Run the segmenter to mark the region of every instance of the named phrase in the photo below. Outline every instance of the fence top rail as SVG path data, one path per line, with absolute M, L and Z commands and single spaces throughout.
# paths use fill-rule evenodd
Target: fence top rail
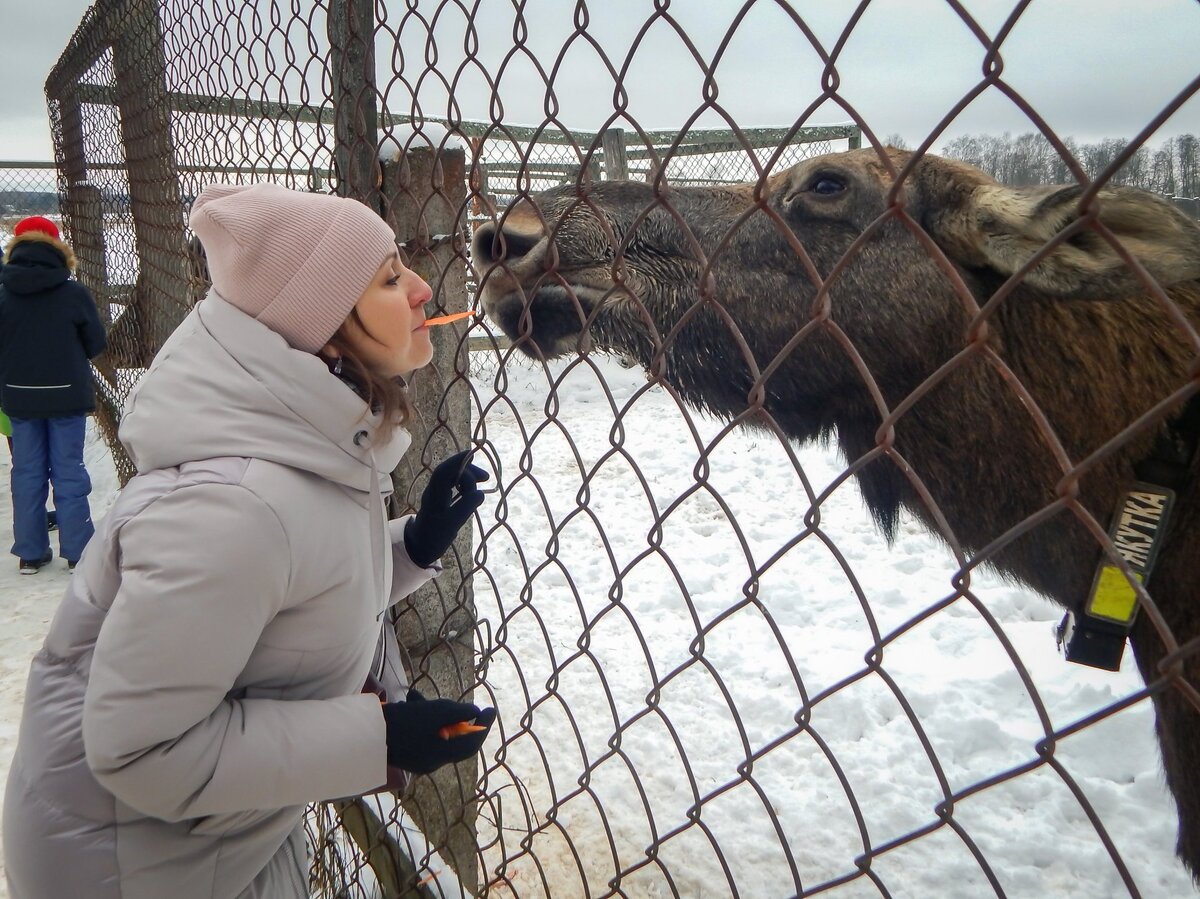
M 179 92 L 167 95 L 173 111 L 244 118 L 287 119 L 296 122 L 333 125 L 335 113 L 332 107 L 282 103 Z M 400 114 L 386 114 L 381 118 L 385 127 L 437 125 L 467 137 L 527 140 L 553 144 L 558 143 L 598 144 L 600 133 L 589 131 L 564 132 L 556 128 L 461 120 L 457 121 Z M 858 135 L 859 128 L 853 123 L 804 127 L 794 131 L 788 128 L 696 129 L 688 132 L 678 150 L 695 147 L 695 153 L 708 143 L 732 143 L 752 147 L 774 147 L 790 136 L 789 143 L 806 143 L 849 138 Z M 71 93 L 77 102 L 110 105 L 115 104 L 115 93 L 110 86 L 81 83 Z M 679 131 L 665 130 L 639 132 L 620 128 L 628 134 L 636 134 L 656 146 L 673 144 L 679 137 Z
M 805 126 L 793 131 L 788 128 L 750 128 L 738 130 L 730 129 L 705 129 L 687 132 L 690 134 L 703 134 L 705 141 L 726 142 L 744 142 L 752 146 L 775 146 L 790 136 L 789 143 L 804 143 L 849 138 L 859 134 L 858 125 L 848 124 Z M 670 144 L 678 137 L 679 131 L 643 131 L 644 136 L 655 144 Z M 680 146 L 694 145 L 697 141 L 685 140 Z
M 0 170 L 5 169 L 34 169 L 57 170 L 57 163 L 52 160 L 48 161 L 40 160 L 36 161 L 26 160 L 0 160 Z

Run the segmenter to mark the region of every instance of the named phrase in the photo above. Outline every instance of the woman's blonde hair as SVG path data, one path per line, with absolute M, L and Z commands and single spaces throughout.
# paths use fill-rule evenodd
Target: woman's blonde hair
M 409 400 L 406 382 L 402 378 L 385 376 L 375 373 L 365 364 L 352 347 L 347 331 L 352 321 L 359 330 L 368 333 L 356 309 L 352 309 L 346 320 L 327 342 L 334 352 L 330 354 L 322 353 L 321 357 L 333 371 L 339 360 L 341 364 L 339 376 L 351 382 L 371 409 L 381 415 L 381 423 L 377 433 L 380 440 L 388 440 L 396 428 L 406 424 L 413 417 L 413 409 Z

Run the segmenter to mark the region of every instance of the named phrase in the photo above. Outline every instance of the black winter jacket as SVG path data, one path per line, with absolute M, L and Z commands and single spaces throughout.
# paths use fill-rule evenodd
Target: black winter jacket
M 106 338 L 92 294 L 81 283 L 71 280 L 63 243 L 27 233 L 13 240 L 0 273 L 0 406 L 11 418 L 42 419 L 86 414 L 96 408 L 90 360 L 106 349 Z

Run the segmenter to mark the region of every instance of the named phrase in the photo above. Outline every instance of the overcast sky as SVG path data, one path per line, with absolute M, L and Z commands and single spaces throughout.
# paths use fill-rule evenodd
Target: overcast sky
M 1038 111 L 1058 134 L 1082 141 L 1133 136 L 1200 74 L 1200 3 L 1195 0 L 1033 0 L 1003 47 L 1005 77 Z M 881 138 L 896 133 L 915 146 L 979 80 L 984 50 L 945 0 L 872 0 L 839 59 L 840 92 Z M 742 127 L 790 126 L 820 94 L 821 61 L 802 32 L 781 12 L 782 0 L 759 0 L 738 28 L 717 69 L 720 103 Z M 87 0 L 6 1 L 0 22 L 0 160 L 53 158 L 44 94 L 45 79 L 90 4 Z M 701 104 L 702 76 L 682 41 L 661 21 L 645 37 L 627 74 L 630 114 L 646 129 L 679 128 Z M 555 87 L 565 121 L 574 128 L 594 128 L 612 111 L 613 83 L 585 42 L 577 41 L 562 66 Z M 652 0 L 597 0 L 589 5 L 590 31 L 618 67 L 654 7 Z M 668 7 L 703 58 L 711 60 L 744 0 L 676 0 Z M 934 146 L 960 133 L 1018 133 L 1034 130 L 1027 117 L 1007 98 L 992 89 L 958 117 Z M 575 0 L 527 0 L 530 43 L 548 70 L 571 29 Z M 532 66 L 516 58 L 500 86 L 508 123 L 537 124 L 543 120 L 543 93 L 527 90 Z M 497 66 L 512 47 L 512 0 L 481 0 L 479 57 Z M 858 0 L 792 0 L 791 5 L 827 49 L 832 48 Z M 436 36 L 443 69 L 450 70 L 462 57 L 461 17 L 444 16 Z M 1017 0 L 961 0 L 986 32 L 995 35 Z M 487 118 L 489 91 L 481 76 L 465 79 L 456 97 L 465 118 Z M 1200 98 L 1192 97 L 1150 142 L 1178 133 L 1200 133 Z M 432 79 L 423 81 L 422 106 L 428 115 L 445 114 L 446 102 Z M 828 101 L 807 120 L 812 124 L 847 122 L 846 112 Z M 401 113 L 410 102 L 397 82 L 388 92 L 388 108 Z M 385 0 L 393 25 L 404 10 L 403 0 Z M 710 112 L 697 124 L 719 128 L 725 124 Z M 435 10 L 437 0 L 422 0 L 420 9 Z M 420 38 L 408 59 L 421 59 Z M 214 0 L 184 0 L 209 8 Z

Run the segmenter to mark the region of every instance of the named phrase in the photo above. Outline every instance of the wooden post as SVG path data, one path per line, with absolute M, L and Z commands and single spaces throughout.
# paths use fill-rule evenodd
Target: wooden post
M 407 252 L 410 267 L 436 288 L 434 304 L 449 312 L 466 309 L 466 274 L 464 265 L 451 265 L 457 251 L 453 243 L 434 247 L 435 235 L 458 233 L 458 220 L 465 206 L 464 154 L 461 150 L 436 153 L 432 148 L 410 151 L 395 163 L 381 164 L 377 150 L 378 120 L 374 74 L 374 0 L 331 0 L 328 18 L 335 113 L 335 162 L 338 194 L 360 200 L 383 213 Z M 473 690 L 474 602 L 467 573 L 472 553 L 472 528 L 467 527 L 446 560 L 447 570 L 434 582 L 415 592 L 401 610 L 396 632 L 410 664 L 412 681 L 425 695 L 470 700 Z M 435 354 L 430 365 L 409 377 L 416 415 L 408 425 L 414 443 L 392 476 L 395 492 L 392 514 L 414 510 L 432 467 L 470 442 L 466 344 L 450 328 L 432 331 Z M 479 767 L 474 759 L 416 779 L 403 805 L 457 875 L 464 888 L 474 895 L 478 884 L 475 786 Z M 376 852 L 367 857 L 372 867 L 387 864 L 387 854 Z M 382 882 L 391 874 L 376 870 Z
M 407 252 L 409 266 L 432 285 L 435 295 L 427 307 L 430 315 L 467 309 L 466 275 L 462 239 L 466 209 L 465 151 L 421 147 L 409 150 L 397 162 L 382 165 L 385 214 Z M 474 690 L 474 642 L 476 619 L 470 575 L 473 557 L 473 527 L 467 525 L 443 560 L 445 572 L 412 595 L 397 624 L 400 643 L 412 664 L 413 685 L 426 695 L 471 701 Z M 432 469 L 450 455 L 471 445 L 470 401 L 467 342 L 461 324 L 432 329 L 433 361 L 410 377 L 410 394 L 417 413 L 409 428 L 414 443 L 393 476 L 398 514 L 414 510 Z M 472 896 L 478 887 L 476 782 L 480 776 L 476 759 L 443 768 L 430 777 L 417 778 L 406 807 Z
M 113 71 L 127 170 L 130 203 L 140 269 L 128 309 L 114 328 L 118 338 L 110 341 L 115 347 L 128 346 L 130 357 L 114 361 L 123 366 L 146 367 L 158 348 L 190 310 L 190 295 L 185 258 L 184 208 L 171 133 L 171 109 L 167 89 L 163 38 L 156 0 L 124 0 L 121 19 L 113 31 Z
M 489 193 L 490 186 L 489 181 L 488 164 L 482 160 L 484 144 L 484 139 L 480 137 L 470 137 L 470 143 L 471 149 L 470 186 L 474 194 L 472 202 L 472 212 L 477 215 L 496 215 L 496 206 L 494 198 Z
M 52 115 L 56 114 L 61 131 L 59 165 L 69 185 L 86 182 L 88 177 L 81 104 L 74 91 L 67 95 L 49 97 Z M 72 231 L 71 237 L 77 238 Z
M 109 280 L 102 200 L 99 189 L 89 182 L 81 104 L 75 91 L 68 87 L 61 96 L 48 95 L 51 117 L 56 123 L 59 140 L 56 150 L 64 187 L 62 208 L 66 236 L 78 259 L 77 278 L 93 293 L 102 322 L 108 329 L 112 320 L 111 304 L 116 298 Z M 133 475 L 132 466 L 116 438 L 122 395 L 117 379 L 117 369 L 113 360 L 120 355 L 111 348 L 92 361 L 98 374 L 96 419 L 112 450 L 119 481 L 123 484 Z
M 607 128 L 602 134 L 602 142 L 605 174 L 606 180 L 628 180 L 628 173 L 626 153 L 625 135 L 624 128 Z
M 334 114 L 336 188 L 338 195 L 356 198 L 377 211 L 381 210 L 379 193 L 380 171 L 377 156 L 378 134 L 378 116 L 376 103 L 374 43 L 375 25 L 374 0 L 331 0 L 326 25 L 331 47 L 330 65 Z
M 67 237 L 78 258 L 77 278 L 94 294 L 103 321 L 107 325 L 111 323 L 111 289 L 108 276 L 102 202 L 99 190 L 88 181 L 88 175 L 81 105 L 75 96 L 51 98 L 52 112 L 56 114 L 61 131 L 59 163 L 66 183 L 63 213 Z
M 657 180 L 663 168 L 660 157 L 656 153 L 652 153 L 647 156 L 647 167 L 645 175 L 645 182 L 652 184 Z
M 97 302 L 101 319 L 106 326 L 111 324 L 112 318 L 110 305 L 114 298 L 109 279 L 101 191 L 94 185 L 87 182 L 68 185 L 68 198 L 72 211 L 72 245 L 78 260 L 77 276 L 81 282 L 90 289 Z

